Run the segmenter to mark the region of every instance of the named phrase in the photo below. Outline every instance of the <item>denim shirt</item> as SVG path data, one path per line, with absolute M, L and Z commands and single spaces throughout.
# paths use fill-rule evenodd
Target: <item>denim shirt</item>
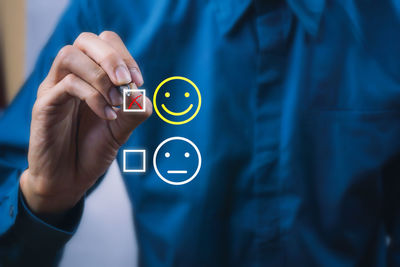
M 178 1 L 158 0 L 141 1 L 117 0 L 76 0 L 71 3 L 40 56 L 34 71 L 12 104 L 0 119 L 0 262 L 4 264 L 40 259 L 49 264 L 56 264 L 64 245 L 77 228 L 85 200 L 72 210 L 68 222 L 60 226 L 49 225 L 30 212 L 18 189 L 19 174 L 26 168 L 31 111 L 39 84 L 45 77 L 59 49 L 72 42 L 83 30 L 98 34 L 107 29 L 119 34 L 142 70 L 147 94 L 152 97 L 159 83 L 170 76 L 184 76 L 194 82 L 201 92 L 202 105 L 197 117 L 183 125 L 168 124 L 155 114 L 136 129 L 122 149 L 143 148 L 147 150 L 148 171 L 143 175 L 122 173 L 134 210 L 134 219 L 139 249 L 139 264 L 143 266 L 400 266 L 400 51 L 400 6 L 393 1 L 297 0 L 277 1 L 247 0 L 182 0 Z M 174 136 L 181 136 L 195 143 L 202 155 L 202 165 L 196 179 L 184 185 L 176 186 L 166 183 L 158 177 L 152 165 L 152 155 L 161 141 Z M 117 159 L 122 170 L 123 155 L 121 151 Z

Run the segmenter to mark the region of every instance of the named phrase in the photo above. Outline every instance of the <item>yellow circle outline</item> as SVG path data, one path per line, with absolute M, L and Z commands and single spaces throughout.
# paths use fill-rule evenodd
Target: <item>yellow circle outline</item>
M 184 124 L 192 120 L 198 113 L 200 109 L 201 105 L 201 96 L 200 92 L 198 88 L 192 81 L 187 78 L 179 76 L 175 76 L 168 78 L 161 82 L 156 89 L 153 96 L 153 105 L 156 112 L 160 118 L 166 122 L 171 124 L 178 125 Z M 166 83 L 172 80 L 182 80 L 187 82 L 192 85 L 192 86 L 196 91 L 198 95 L 199 101 L 198 106 L 194 114 L 189 118 L 183 121 L 178 122 L 169 120 L 163 116 L 161 114 L 157 106 L 156 99 L 156 97 L 160 88 Z

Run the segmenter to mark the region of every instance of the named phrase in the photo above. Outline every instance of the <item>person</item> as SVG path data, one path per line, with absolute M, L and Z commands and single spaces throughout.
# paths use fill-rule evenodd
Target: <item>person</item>
M 151 166 L 144 175 L 122 173 L 134 208 L 134 217 L 139 249 L 139 266 L 400 266 L 400 166 L 399 7 L 395 2 L 302 0 L 272 1 L 252 0 L 182 1 L 74 0 L 70 5 L 43 51 L 32 74 L 17 97 L 0 119 L 0 256 L 2 265 L 55 265 L 61 256 L 63 247 L 77 229 L 88 190 L 92 190 L 115 158 L 122 165 L 121 148 L 145 147 L 150 155 L 162 141 L 173 136 L 186 137 L 196 144 L 202 156 L 201 170 L 195 179 L 185 185 L 175 186 L 161 181 Z M 122 102 L 114 86 L 133 81 L 151 97 L 159 83 L 171 76 L 187 77 L 200 89 L 202 100 L 201 110 L 193 120 L 181 125 L 169 124 L 151 112 L 151 101 L 147 99 L 148 110 L 140 115 L 114 109 Z

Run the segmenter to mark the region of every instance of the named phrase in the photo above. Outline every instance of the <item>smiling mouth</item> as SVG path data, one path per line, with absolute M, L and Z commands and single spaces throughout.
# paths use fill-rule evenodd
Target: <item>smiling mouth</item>
M 185 170 L 168 170 L 167 173 L 170 174 L 187 174 L 187 171 Z
M 193 104 L 189 104 L 191 105 L 185 110 L 181 112 L 173 112 L 168 109 L 165 105 L 166 104 L 163 104 L 161 105 L 165 112 L 166 112 L 171 115 L 175 116 L 179 116 L 187 114 L 192 108 L 193 106 Z

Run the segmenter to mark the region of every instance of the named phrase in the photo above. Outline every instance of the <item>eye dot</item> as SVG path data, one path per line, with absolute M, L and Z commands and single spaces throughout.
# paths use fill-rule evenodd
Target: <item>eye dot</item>
M 168 92 L 166 92 L 165 95 L 166 98 L 169 98 L 170 97 L 170 93 Z
M 187 159 L 190 155 L 187 151 L 184 155 Z
M 187 92 L 183 95 L 185 95 L 185 97 L 189 97 L 190 96 L 189 92 Z
M 170 157 L 170 153 L 168 152 L 166 152 L 165 155 L 166 158 L 169 158 Z

